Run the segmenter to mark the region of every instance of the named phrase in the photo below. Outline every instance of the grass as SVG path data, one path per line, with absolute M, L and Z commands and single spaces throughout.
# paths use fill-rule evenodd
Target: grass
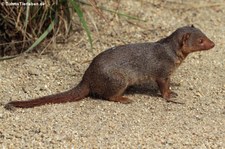
M 79 5 L 87 5 L 93 7 L 97 7 L 94 9 L 99 9 L 128 18 L 143 21 L 147 20 L 142 20 L 134 16 L 129 15 L 124 13 L 112 10 L 101 7 L 94 6 L 86 2 L 79 0 L 43 0 L 42 3 L 35 6 L 9 6 L 2 2 L 1 4 L 2 9 L 0 9 L 0 60 L 10 59 L 21 55 L 21 54 L 29 52 L 41 47 L 41 43 L 44 41 L 50 43 L 55 40 L 58 35 L 62 35 L 68 38 L 71 27 L 71 17 L 75 12 L 79 18 L 81 25 L 85 31 L 87 35 L 90 46 L 92 49 L 93 42 L 90 30 L 84 17 L 84 13 Z M 27 3 L 35 3 L 36 0 L 27 0 Z M 95 0 L 91 0 L 88 2 L 95 2 Z M 50 45 L 49 43 L 44 45 Z

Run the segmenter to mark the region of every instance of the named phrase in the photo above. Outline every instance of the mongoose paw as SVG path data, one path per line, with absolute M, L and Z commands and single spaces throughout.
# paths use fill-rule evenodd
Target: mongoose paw
M 177 101 L 176 102 L 176 97 L 179 95 L 176 93 L 171 91 L 171 92 L 168 93 L 170 94 L 164 94 L 163 98 L 166 99 L 167 103 L 168 102 L 179 104 L 184 104 L 184 103 Z M 171 99 L 172 98 L 174 99 Z
M 129 104 L 133 102 L 133 101 L 128 98 L 127 98 L 124 100 L 119 101 L 120 103 L 125 104 Z
M 176 101 L 174 100 L 168 99 L 165 101 L 177 104 L 185 104 L 182 102 Z
M 170 96 L 171 98 L 175 98 L 179 95 L 175 92 L 171 91 Z
M 109 99 L 110 101 L 119 102 L 124 104 L 128 104 L 132 102 L 133 101 L 129 99 L 129 98 L 121 96 L 117 96 L 119 97 L 113 97 Z

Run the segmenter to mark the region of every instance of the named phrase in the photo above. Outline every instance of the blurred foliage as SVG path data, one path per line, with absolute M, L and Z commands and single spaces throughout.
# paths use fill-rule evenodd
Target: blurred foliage
M 79 18 L 81 25 L 87 34 L 88 40 L 92 49 L 92 40 L 91 33 L 83 14 L 80 4 L 90 6 L 94 8 L 95 12 L 99 15 L 104 19 L 102 12 L 100 10 L 106 11 L 114 14 L 132 19 L 146 22 L 146 20 L 141 20 L 140 18 L 116 11 L 97 6 L 96 0 L 87 0 L 89 1 L 81 0 L 28 0 L 25 2 L 20 1 L 16 2 L 12 0 L 8 1 L 0 2 L 1 9 L 0 10 L 0 60 L 8 59 L 13 58 L 22 54 L 22 53 L 31 51 L 42 45 L 45 48 L 53 42 L 54 42 L 58 39 L 65 40 L 69 35 L 71 28 L 71 24 L 72 16 L 75 12 Z
M 44 41 L 50 42 L 55 39 L 54 37 L 58 37 L 58 35 L 62 35 L 65 39 L 69 34 L 71 27 L 71 15 L 74 11 L 79 16 L 81 24 L 87 33 L 89 41 L 92 46 L 92 41 L 90 32 L 86 22 L 83 17 L 83 13 L 78 2 L 75 0 L 45 0 L 41 2 L 38 0 L 28 0 L 25 2 L 9 2 L 1 2 L 0 17 L 0 52 L 1 60 L 16 57 L 22 53 L 30 51 L 34 49 Z

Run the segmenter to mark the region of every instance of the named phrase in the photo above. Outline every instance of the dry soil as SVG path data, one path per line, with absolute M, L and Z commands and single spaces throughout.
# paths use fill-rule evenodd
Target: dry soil
M 119 6 L 117 1 L 102 0 L 97 2 L 100 6 L 137 17 L 141 20 L 136 20 L 104 11 L 102 11 L 104 18 L 100 15 L 91 6 L 81 6 L 85 11 L 85 17 L 91 29 L 94 42 L 92 51 L 87 40 L 87 36 L 80 26 L 78 17 L 74 15 L 72 35 L 67 44 L 57 44 L 50 49 L 36 53 L 30 53 L 13 59 L 0 62 L 0 148 L 77 148 L 195 148 L 206 149 L 210 148 L 221 149 L 225 148 L 225 66 L 225 51 L 224 47 L 225 41 L 225 0 L 191 0 L 187 1 L 179 0 L 142 0 L 138 1 L 128 0 L 119 0 Z M 123 44 L 131 43 L 155 41 L 172 33 L 176 28 L 190 24 L 194 25 L 202 30 L 216 45 L 212 50 L 194 53 L 190 55 L 172 77 L 172 90 L 178 94 L 177 100 L 185 103 L 181 105 L 166 102 L 161 97 L 149 95 L 148 91 L 134 90 L 132 94 L 126 94 L 134 102 L 127 105 L 88 98 L 78 102 L 55 105 L 47 105 L 30 109 L 18 109 L 14 111 L 4 110 L 4 104 L 12 100 L 25 100 L 64 91 L 78 84 L 84 72 L 93 58 L 101 52 L 110 47 Z

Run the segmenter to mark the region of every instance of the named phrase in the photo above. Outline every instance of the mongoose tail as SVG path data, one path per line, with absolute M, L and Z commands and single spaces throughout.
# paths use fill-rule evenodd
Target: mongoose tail
M 30 108 L 47 104 L 56 104 L 70 102 L 76 101 L 80 100 L 84 98 L 89 94 L 89 90 L 88 86 L 82 83 L 79 84 L 79 85 L 67 91 L 60 93 L 51 95 L 38 98 L 30 100 L 22 101 L 12 101 L 6 104 L 5 107 L 7 109 L 11 109 L 15 107 L 20 108 Z

